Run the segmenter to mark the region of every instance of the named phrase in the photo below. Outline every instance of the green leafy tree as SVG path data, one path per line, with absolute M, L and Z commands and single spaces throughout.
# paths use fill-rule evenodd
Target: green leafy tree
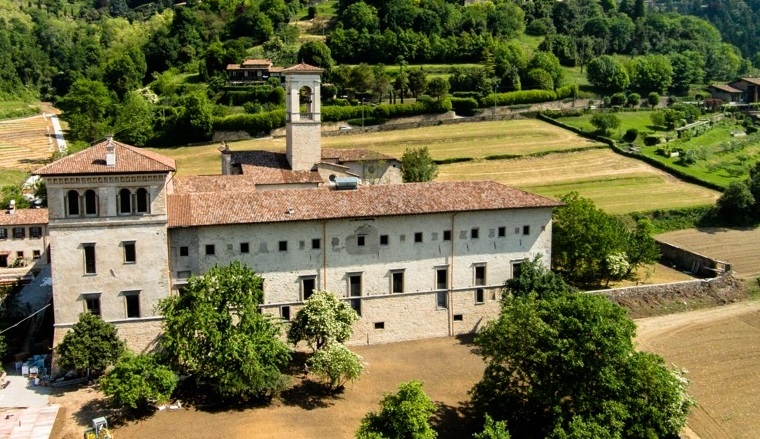
M 661 97 L 657 92 L 650 92 L 647 96 L 647 103 L 650 107 L 654 107 L 660 104 Z
M 336 390 L 341 388 L 349 381 L 355 381 L 360 377 L 363 370 L 362 358 L 345 347 L 342 343 L 332 342 L 325 347 L 317 351 L 307 362 L 311 367 L 311 371 L 325 381 L 332 390 Z
M 743 223 L 749 218 L 751 214 L 756 201 L 748 185 L 744 182 L 735 181 L 729 184 L 721 196 L 717 201 L 718 212 L 725 218 L 736 223 Z
M 439 99 L 448 95 L 449 90 L 450 86 L 448 81 L 446 78 L 438 77 L 434 77 L 428 82 L 427 87 L 427 93 L 431 96 Z
M 402 178 L 404 182 L 425 182 L 434 180 L 438 174 L 438 165 L 434 163 L 427 147 L 421 147 L 419 148 L 407 148 L 402 157 Z
M 208 383 L 216 393 L 224 397 L 270 396 L 284 387 L 285 379 L 280 371 L 290 361 L 290 352 L 286 344 L 280 340 L 281 327 L 268 316 L 258 312 L 263 297 L 261 277 L 236 260 L 227 267 L 214 266 L 202 276 L 190 278 L 183 294 L 166 298 L 159 303 L 159 309 L 164 317 L 161 344 L 178 369 Z
M 631 93 L 627 96 L 626 100 L 626 104 L 629 106 L 634 108 L 639 106 L 639 105 L 641 101 L 641 95 L 637 93 Z
M 620 126 L 621 122 L 620 118 L 615 115 L 611 113 L 595 113 L 591 118 L 590 122 L 597 130 L 597 132 L 603 135 L 607 135 L 614 129 Z
M 408 80 L 408 87 L 414 97 L 416 98 L 420 95 L 423 94 L 427 87 L 428 83 L 427 78 L 427 73 L 421 68 L 416 69 L 410 69 L 407 74 Z
M 339 300 L 336 295 L 328 291 L 315 291 L 306 301 L 303 308 L 297 312 L 288 332 L 288 340 L 292 345 L 304 340 L 315 353 L 332 342 L 342 343 L 350 338 L 352 331 L 352 324 L 358 320 L 358 314 L 344 301 Z
M 510 296 L 514 297 L 533 294 L 537 294 L 541 297 L 567 293 L 571 288 L 561 276 L 553 272 L 542 264 L 541 257 L 538 255 L 532 260 L 524 262 L 519 265 L 519 274 L 506 281 L 503 291 L 505 297 Z
M 525 83 L 526 89 L 554 90 L 554 83 L 552 77 L 548 72 L 544 70 L 539 68 L 535 68 L 530 70 L 525 76 Z
M 525 438 L 606 438 L 639 439 L 647 437 L 670 437 L 683 427 L 692 400 L 685 394 L 685 383 L 681 377 L 664 366 L 662 360 L 651 354 L 640 355 L 635 350 L 632 339 L 635 333 L 635 325 L 626 315 L 625 310 L 601 296 L 578 293 L 568 293 L 539 299 L 532 295 L 506 299 L 499 318 L 489 323 L 476 337 L 475 342 L 486 362 L 486 369 L 482 379 L 472 391 L 474 405 L 480 411 L 507 422 L 511 434 Z
M 308 41 L 301 46 L 297 55 L 299 61 L 308 64 L 325 69 L 330 69 L 334 64 L 329 47 L 324 43 L 320 41 Z
M 485 418 L 484 430 L 481 432 L 473 435 L 473 439 L 510 439 L 510 435 L 505 421 L 494 421 L 490 415 L 486 413 Z
M 424 393 L 421 382 L 413 380 L 399 385 L 398 394 L 386 394 L 380 403 L 381 409 L 379 413 L 371 412 L 364 417 L 356 434 L 356 439 L 394 439 L 401 438 L 424 439 L 434 439 L 438 436 L 429 423 L 429 419 L 436 410 L 436 406 L 430 398 Z
M 159 363 L 154 355 L 148 354 L 135 355 L 127 353 L 99 381 L 100 388 L 108 398 L 111 404 L 118 407 L 127 407 L 133 409 L 146 408 L 151 400 L 164 401 L 170 398 L 178 382 L 178 376 L 168 367 Z
M 74 370 L 81 372 L 100 374 L 109 366 L 117 362 L 125 351 L 125 342 L 118 338 L 117 329 L 113 324 L 105 322 L 99 317 L 89 313 L 82 313 L 70 331 L 66 333 L 62 341 L 56 348 L 58 366 L 63 370 Z
M 630 82 L 628 74 L 622 63 L 616 58 L 607 55 L 603 55 L 590 61 L 587 68 L 587 76 L 589 83 L 605 92 L 617 92 L 626 90 Z
M 547 52 L 536 52 L 531 60 L 528 64 L 527 69 L 529 71 L 533 69 L 542 69 L 549 73 L 552 78 L 554 87 L 557 88 L 563 85 L 564 71 L 561 66 L 558 58 L 553 53 Z
M 591 200 L 580 197 L 577 193 L 573 192 L 560 198 L 566 204 L 555 210 L 553 221 L 553 230 L 552 251 L 553 265 L 568 281 L 578 283 L 595 283 L 609 278 L 610 274 L 606 261 L 610 254 L 625 253 L 631 272 L 641 265 L 654 262 L 657 254 L 648 250 L 651 245 L 651 234 L 647 228 L 638 229 L 635 233 L 629 232 L 620 220 L 597 208 Z
M 672 85 L 673 69 L 668 58 L 664 55 L 648 55 L 634 58 L 631 64 L 631 70 L 630 74 L 632 87 L 638 90 L 652 92 L 664 92 Z
M 114 131 L 115 137 L 129 144 L 139 146 L 144 146 L 154 136 L 153 124 L 155 105 L 138 91 L 132 91 L 127 93 L 122 104 L 118 108 L 116 117 L 114 123 Z
M 110 118 L 115 97 L 102 82 L 85 79 L 78 79 L 71 87 L 68 93 L 57 102 L 58 107 L 63 110 L 62 118 L 69 123 L 69 131 L 72 139 L 90 142 L 97 140 L 107 134 L 110 128 Z
M 359 1 L 348 6 L 341 15 L 343 25 L 347 29 L 354 29 L 361 31 L 365 29 L 370 32 L 376 30 L 379 26 L 379 20 L 376 8 L 362 1 Z
M 760 160 L 749 170 L 749 178 L 747 184 L 752 195 L 755 201 L 754 206 L 754 219 L 760 219 Z

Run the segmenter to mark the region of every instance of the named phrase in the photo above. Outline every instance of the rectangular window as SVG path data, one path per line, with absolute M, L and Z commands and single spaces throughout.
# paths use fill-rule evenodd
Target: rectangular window
M 365 247 L 366 239 L 366 235 L 358 235 L 357 238 L 357 246 L 363 247 L 364 245 Z
M 177 278 L 180 279 L 187 279 L 192 276 L 190 275 L 192 274 L 191 271 L 178 271 L 177 274 Z
M 42 227 L 36 226 L 32 226 L 34 227 L 30 227 L 30 237 L 33 238 L 40 238 L 42 235 Z
M 385 329 L 385 327 L 384 322 L 374 322 L 374 329 Z
M 479 288 L 475 290 L 475 302 L 476 304 L 480 304 L 484 303 L 484 289 L 480 288 Z
M 6 240 L 7 238 L 7 229 L 5 228 L 0 228 L 0 240 Z
M 471 231 L 471 239 L 479 239 L 479 228 L 472 228 Z
M 22 251 L 17 251 L 16 256 L 17 259 L 19 260 L 23 260 L 24 258 L 24 252 Z
M 1 255 L 0 256 L 0 268 L 7 268 L 8 266 L 8 255 L 4 254 L 3 254 Z
M 512 263 L 512 277 L 515 278 L 519 278 L 521 274 L 522 263 L 523 263 L 521 260 L 520 262 L 516 262 Z
M 443 233 L 443 241 L 451 241 L 451 230 L 444 230 Z
M 125 299 L 126 315 L 127 318 L 140 318 L 140 307 L 139 292 L 135 291 L 136 292 L 126 292 L 124 295 Z
M 85 274 L 96 274 L 96 263 L 95 248 L 95 244 L 83 244 L 84 256 L 84 270 Z
M 288 250 L 288 242 L 286 241 L 279 241 L 278 245 L 279 251 L 283 251 L 283 252 Z
M 441 290 L 448 289 L 448 268 L 437 268 L 436 271 L 436 289 Z
M 189 254 L 189 248 L 186 246 L 181 246 L 179 250 L 180 256 L 188 256 Z
M 463 314 L 454 314 L 453 316 L 453 320 L 456 321 L 463 321 Z
M 100 300 L 100 295 L 98 294 L 85 295 L 85 306 L 86 312 L 101 317 Z
M 476 265 L 474 268 L 474 281 L 476 286 L 481 286 L 486 285 L 486 265 Z
M 530 235 L 530 226 L 528 225 L 524 225 L 522 229 L 522 234 L 525 235 Z
M 389 236 L 387 235 L 380 235 L 380 245 L 386 246 L 389 245 Z
M 39 250 L 33 250 L 33 259 L 40 259 L 41 255 L 41 251 Z
M 282 319 L 286 321 L 290 321 L 291 317 L 291 310 L 290 306 L 281 306 L 280 309 L 280 315 Z
M 391 282 L 391 293 L 404 293 L 404 270 L 399 270 L 397 271 L 392 271 L 391 274 L 392 277 Z
M 321 248 L 321 240 L 318 238 L 314 238 L 316 239 L 312 239 L 311 247 L 316 250 Z
M 249 243 L 247 242 L 241 242 L 240 245 L 240 252 L 241 254 L 245 254 L 249 253 Z
M 505 237 L 506 235 L 506 228 L 505 226 L 501 226 L 499 227 L 498 228 L 498 237 Z
M 27 230 L 23 227 L 14 227 L 13 230 L 13 238 L 16 239 L 21 239 L 25 238 L 25 230 Z
M 208 255 L 215 255 L 215 245 L 213 244 L 208 244 L 206 245 L 205 246 L 205 254 Z
M 423 241 L 423 233 L 421 232 L 415 232 L 414 237 L 414 242 L 417 243 L 422 243 Z
M 124 263 L 129 264 L 136 263 L 136 246 L 135 242 L 123 242 L 124 252 Z
M 362 278 L 361 274 L 353 274 L 348 276 L 349 292 L 349 297 L 361 297 L 362 293 Z M 361 303 L 360 299 L 351 299 L 350 301 L 350 305 L 361 317 Z
M 316 288 L 316 276 L 310 276 L 308 277 L 301 277 L 301 291 L 302 297 L 304 301 L 308 299 L 313 293 Z
M 445 291 L 441 292 L 436 293 L 436 304 L 437 308 L 446 309 L 448 304 L 448 296 L 447 298 L 448 293 Z

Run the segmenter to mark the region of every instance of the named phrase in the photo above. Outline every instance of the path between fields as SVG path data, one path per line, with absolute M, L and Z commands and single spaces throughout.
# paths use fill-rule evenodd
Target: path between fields
M 749 314 L 760 312 L 760 301 L 748 301 L 725 306 L 683 313 L 640 319 L 636 319 L 637 333 L 636 341 L 638 349 L 650 351 L 667 356 L 663 349 L 666 340 L 699 326 L 704 326 L 730 320 L 737 320 Z M 707 401 L 705 407 L 693 407 L 688 423 L 699 431 L 699 435 L 690 428 L 686 428 L 682 434 L 682 439 L 735 439 L 736 437 L 727 431 L 718 420 L 706 410 L 713 408 Z M 693 383 L 701 386 L 706 383 Z

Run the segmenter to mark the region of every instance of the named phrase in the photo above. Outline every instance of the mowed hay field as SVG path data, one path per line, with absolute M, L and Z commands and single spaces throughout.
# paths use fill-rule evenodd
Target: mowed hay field
M 52 133 L 52 126 L 49 119 L 40 115 L 26 118 L 0 121 L 0 173 L 5 170 L 30 171 L 40 166 L 41 163 L 52 155 L 56 146 L 54 140 L 47 134 Z
M 733 271 L 744 277 L 753 277 L 760 276 L 760 228 L 754 229 L 739 229 L 706 228 L 702 229 L 689 229 L 670 232 L 658 235 L 657 239 L 707 256 L 731 263 Z
M 571 132 L 538 120 L 527 119 L 503 121 L 464 123 L 412 129 L 336 136 L 323 136 L 321 140 L 323 148 L 352 148 L 372 150 L 400 159 L 407 148 L 428 147 L 433 159 L 472 158 L 479 159 L 494 155 L 525 155 L 550 151 L 562 151 L 571 149 L 600 147 L 600 144 L 581 137 Z M 201 146 L 172 148 L 156 148 L 151 150 L 175 158 L 180 174 L 215 174 L 220 172 L 219 143 Z M 285 138 L 281 137 L 229 142 L 228 146 L 234 151 L 257 150 L 285 151 Z
M 592 199 L 597 205 L 609 213 L 618 214 L 657 209 L 685 207 L 715 203 L 720 194 L 715 191 L 681 181 L 643 162 L 616 154 L 608 149 L 595 149 L 586 151 L 504 160 L 485 160 L 452 164 L 441 167 L 438 181 L 475 180 L 492 180 L 542 195 L 556 198 L 575 190 L 582 196 Z

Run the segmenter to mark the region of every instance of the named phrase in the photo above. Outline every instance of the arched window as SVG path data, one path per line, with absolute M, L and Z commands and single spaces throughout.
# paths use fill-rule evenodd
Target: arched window
M 80 216 L 79 194 L 76 190 L 69 190 L 66 195 L 67 216 Z
M 118 205 L 119 209 L 118 210 L 120 214 L 128 214 L 132 213 L 132 206 L 131 193 L 129 189 L 124 188 L 119 191 L 118 196 Z
M 86 190 L 84 197 L 84 207 L 85 215 L 97 215 L 97 198 L 96 194 L 94 190 Z
M 136 192 L 136 211 L 139 213 L 149 213 L 150 200 L 150 196 L 148 191 L 143 188 L 139 188 Z

